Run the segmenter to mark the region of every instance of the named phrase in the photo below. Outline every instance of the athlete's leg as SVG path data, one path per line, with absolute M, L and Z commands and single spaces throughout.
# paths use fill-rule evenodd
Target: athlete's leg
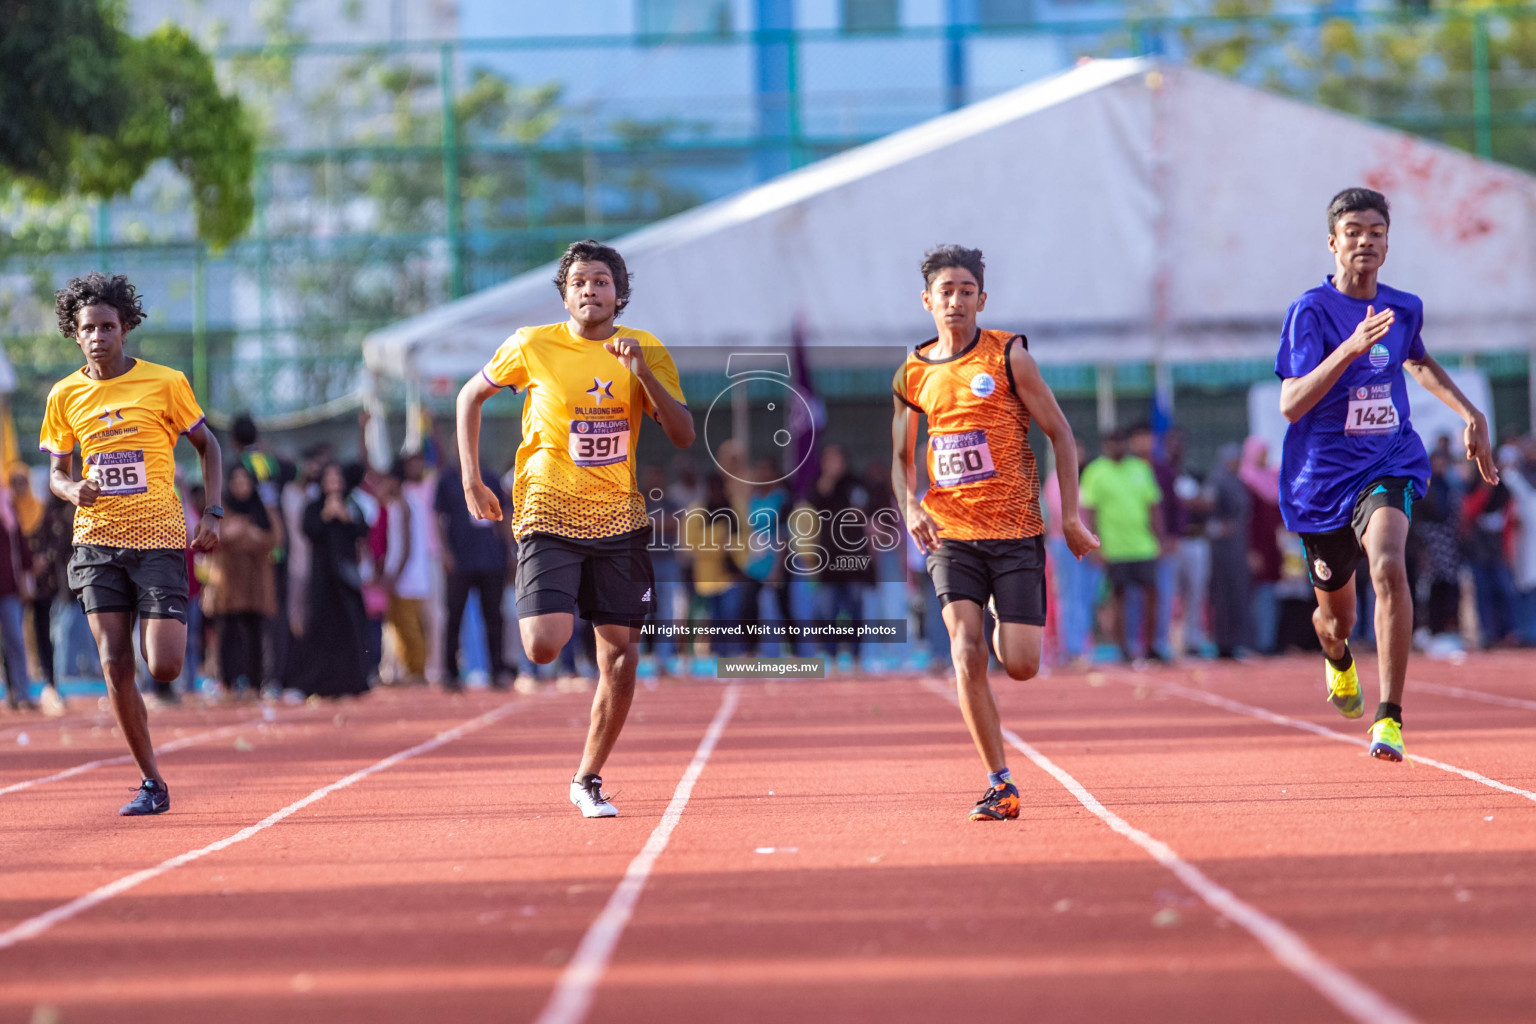
M 149 732 L 146 708 L 136 684 L 136 668 L 132 643 L 132 614 L 126 611 L 90 612 L 87 617 L 97 646 L 101 664 L 116 718 L 143 778 L 163 782 L 156 761 Z
M 1029 680 L 1038 673 L 1041 657 L 1044 630 L 1043 626 L 1009 622 L 998 622 L 994 631 L 994 646 L 998 659 L 1009 676 L 1016 680 Z
M 1375 510 L 1368 521 L 1363 540 L 1376 597 L 1375 620 L 1381 701 L 1401 704 L 1411 643 L 1413 609 L 1412 596 L 1407 579 L 1405 553 L 1410 520 L 1399 508 L 1383 507 Z
M 599 680 L 592 706 L 588 735 L 577 777 L 600 773 L 624 725 L 634 694 L 638 653 L 639 630 L 625 624 L 595 624 Z
M 525 653 L 534 664 L 549 664 L 555 660 L 572 636 L 574 627 L 574 614 L 570 612 L 551 612 L 543 614 L 520 617 L 518 621 L 519 633 Z
M 1353 577 L 1337 590 L 1329 591 L 1313 588 L 1319 605 L 1313 612 L 1314 626 L 1325 655 L 1334 660 L 1342 659 L 1346 650 L 1347 640 L 1354 627 L 1356 619 L 1356 600 L 1355 581 Z
M 977 749 L 989 772 L 996 773 L 1006 767 L 998 708 L 987 678 L 988 655 L 981 605 L 969 600 L 952 600 L 943 608 L 943 617 L 950 636 L 951 654 L 956 674 L 958 695 L 962 713 Z
M 186 651 L 187 641 L 187 625 L 173 618 L 152 618 L 140 616 L 140 651 L 151 676 L 158 683 L 169 683 L 180 675 Z

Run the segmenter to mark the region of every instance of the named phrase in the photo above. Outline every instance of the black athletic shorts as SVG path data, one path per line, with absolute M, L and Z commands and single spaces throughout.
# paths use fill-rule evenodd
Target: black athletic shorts
M 67 567 L 67 583 L 85 613 L 122 611 L 137 614 L 143 618 L 167 618 L 186 623 L 189 600 L 189 585 L 185 550 L 117 548 L 92 545 L 76 545 Z
M 648 546 L 651 530 L 646 527 L 633 533 L 598 539 L 575 539 L 544 533 L 533 533 L 519 541 L 516 576 L 516 605 L 518 617 L 579 610 L 581 617 L 597 624 L 639 624 L 654 608 L 654 574 Z
M 1133 586 L 1145 589 L 1157 589 L 1157 563 L 1155 559 L 1123 562 L 1111 562 L 1106 564 L 1106 575 L 1114 595 L 1118 597 L 1123 595 L 1128 588 Z
M 1301 534 L 1311 582 L 1316 589 L 1328 592 L 1339 590 L 1352 578 L 1358 563 L 1364 556 L 1363 535 L 1373 513 L 1382 508 L 1399 508 L 1412 520 L 1413 482 L 1407 477 L 1383 477 L 1367 485 L 1357 497 L 1350 525 L 1326 532 Z
M 1024 538 L 968 541 L 944 539 L 937 549 L 926 555 L 926 564 L 942 606 L 956 600 L 970 600 L 984 607 L 991 601 L 993 614 L 1001 622 L 1044 626 L 1047 619 L 1044 542 L 1041 536 Z

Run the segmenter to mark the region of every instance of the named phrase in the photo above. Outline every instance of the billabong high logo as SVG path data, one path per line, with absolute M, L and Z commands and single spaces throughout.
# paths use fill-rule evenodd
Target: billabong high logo
M 595 404 L 601 405 L 604 398 L 613 399 L 611 388 L 612 381 L 602 381 L 595 377 L 593 387 L 586 390 L 586 393 L 593 398 Z
M 120 409 L 114 410 L 109 409 L 95 418 L 105 425 L 109 426 L 115 423 L 121 423 L 124 418 Z

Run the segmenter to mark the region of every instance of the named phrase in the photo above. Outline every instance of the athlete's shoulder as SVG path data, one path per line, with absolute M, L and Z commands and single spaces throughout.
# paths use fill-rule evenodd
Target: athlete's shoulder
M 1291 312 L 1296 313 L 1305 310 L 1317 310 L 1327 306 L 1332 299 L 1338 294 L 1329 282 L 1325 281 L 1306 290 L 1291 305 Z
M 1423 301 L 1418 295 L 1383 284 L 1378 282 L 1378 298 L 1381 304 L 1388 305 L 1405 310 L 1421 312 L 1423 308 Z
M 47 400 L 50 404 L 57 400 L 63 400 L 81 388 L 91 383 L 80 371 L 76 370 L 53 384 L 49 392 Z
M 186 377 L 182 371 L 170 366 L 142 359 L 137 359 L 134 369 L 138 378 L 142 380 L 158 380 L 168 382 L 186 381 Z
M 529 344 L 543 342 L 563 340 L 566 335 L 566 326 L 564 321 L 550 324 L 525 326 L 518 329 L 506 339 L 505 344 Z
M 647 331 L 622 323 L 618 328 L 618 336 L 627 337 L 639 342 L 643 346 L 657 346 L 662 348 L 666 347 L 657 336 Z

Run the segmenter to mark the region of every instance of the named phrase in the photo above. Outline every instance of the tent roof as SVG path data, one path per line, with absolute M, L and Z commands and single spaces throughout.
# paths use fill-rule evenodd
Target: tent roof
M 1286 305 L 1331 270 L 1322 209 L 1336 190 L 1357 183 L 1383 190 L 1394 203 L 1393 249 L 1383 279 L 1426 297 L 1429 344 L 1439 348 L 1523 348 L 1536 330 L 1536 178 L 1393 130 L 1250 88 L 1210 74 L 1146 59 L 1096 61 L 921 124 L 617 239 L 636 284 L 624 321 L 651 331 L 673 348 L 781 344 L 798 318 L 813 345 L 910 345 L 932 334 L 932 323 L 918 301 L 920 254 L 938 243 L 957 242 L 986 251 L 988 304 L 982 322 L 1028 333 L 1036 357 L 1052 362 L 1270 358 Z M 467 378 L 519 326 L 564 319 L 550 265 L 372 334 L 364 344 L 373 371 L 411 379 Z

